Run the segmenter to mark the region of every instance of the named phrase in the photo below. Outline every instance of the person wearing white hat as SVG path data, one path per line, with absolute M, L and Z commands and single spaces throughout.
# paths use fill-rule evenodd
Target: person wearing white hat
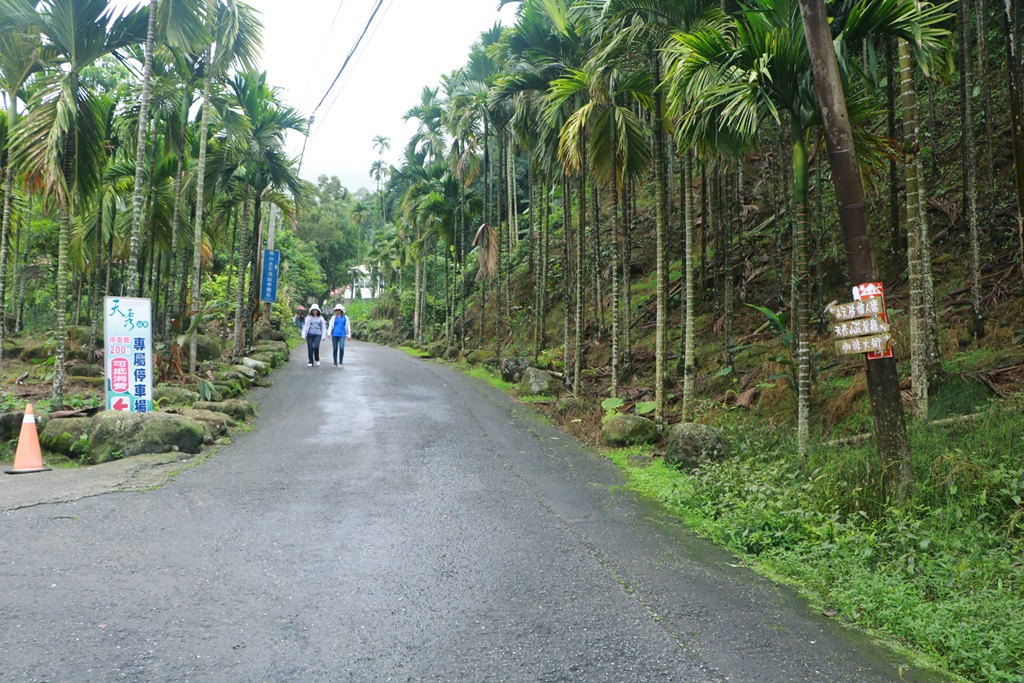
M 328 334 L 331 336 L 332 342 L 334 367 L 343 365 L 345 341 L 351 338 L 351 327 L 344 308 L 340 303 L 334 306 L 334 315 L 330 321 Z
M 308 366 L 320 366 L 319 350 L 319 346 L 322 339 L 326 336 L 327 326 L 326 322 L 321 314 L 319 304 L 313 303 L 310 308 L 309 314 L 305 321 L 302 332 L 302 337 L 307 341 L 308 361 Z

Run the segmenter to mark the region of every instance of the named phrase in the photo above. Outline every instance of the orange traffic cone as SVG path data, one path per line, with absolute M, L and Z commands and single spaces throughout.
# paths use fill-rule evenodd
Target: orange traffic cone
M 15 456 L 13 469 L 5 471 L 9 474 L 15 474 L 39 472 L 50 470 L 43 465 L 35 418 L 32 404 L 27 404 L 25 410 L 21 432 Z

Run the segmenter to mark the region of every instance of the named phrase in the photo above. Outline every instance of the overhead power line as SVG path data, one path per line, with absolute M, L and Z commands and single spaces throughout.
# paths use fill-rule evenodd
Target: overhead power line
M 370 17 L 361 33 L 352 47 L 336 75 L 319 102 L 310 114 L 312 119 L 316 112 L 324 102 L 338 81 L 343 72 L 365 36 L 378 12 L 383 3 L 383 0 L 377 0 Z

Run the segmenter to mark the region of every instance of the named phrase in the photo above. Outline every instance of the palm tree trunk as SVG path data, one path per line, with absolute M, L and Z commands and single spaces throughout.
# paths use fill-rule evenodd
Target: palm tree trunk
M 581 163 L 580 173 L 578 180 L 578 226 L 575 237 L 576 262 L 575 267 L 575 328 L 574 351 L 573 380 L 573 390 L 575 395 L 579 396 L 581 388 L 581 377 L 583 350 L 583 339 L 582 335 L 584 311 L 583 299 L 584 271 L 584 236 L 586 229 L 586 180 L 585 163 Z
M 75 133 L 73 128 L 65 136 L 63 167 L 64 183 L 63 195 L 60 199 L 60 218 L 58 248 L 57 287 L 55 313 L 55 334 L 56 342 L 54 372 L 51 399 L 51 410 L 63 410 L 66 343 L 66 308 L 68 292 L 68 248 L 70 237 L 72 179 L 75 147 Z
M 253 219 L 253 225 L 249 237 L 250 245 L 248 257 L 249 263 L 248 297 L 246 297 L 244 313 L 245 319 L 245 343 L 241 353 L 247 353 L 254 341 L 255 335 L 255 317 L 257 302 L 259 298 L 262 237 L 262 193 L 257 192 L 254 200 Z M 399 278 L 399 290 L 401 282 Z
M 796 314 L 796 338 L 795 369 L 797 389 L 797 444 L 799 456 L 805 457 L 809 447 L 809 422 L 811 386 L 810 379 L 809 301 L 810 291 L 810 281 L 808 247 L 809 210 L 808 205 L 808 169 L 804 132 L 792 118 L 793 123 L 791 132 L 793 155 L 794 199 L 796 210 L 795 250 L 796 262 L 795 266 L 797 299 Z
M 899 38 L 899 56 L 901 80 L 901 95 L 903 114 L 903 140 L 907 205 L 906 211 L 908 256 L 907 260 L 910 289 L 910 348 L 912 388 L 917 416 L 920 421 L 927 421 L 928 414 L 927 333 L 924 286 L 922 271 L 922 238 L 926 232 L 921 229 L 919 159 L 919 128 L 912 59 L 909 43 Z
M 1021 65 L 1021 40 L 1020 3 L 1009 0 L 1004 0 L 1004 35 L 1007 52 L 1007 65 L 1010 99 L 1010 124 L 1011 124 L 1017 206 L 1019 260 L 1024 273 L 1024 78 Z
M 687 422 L 693 420 L 696 372 L 695 345 L 696 332 L 694 314 L 695 310 L 694 235 L 695 230 L 692 167 L 692 156 L 687 152 L 683 159 L 685 203 L 685 242 L 684 265 L 685 292 L 684 329 L 684 352 L 683 356 L 684 374 L 682 406 L 682 419 Z
M 878 281 L 878 275 L 869 234 L 863 187 L 854 150 L 854 141 L 826 11 L 822 0 L 800 0 L 801 13 L 828 150 L 852 284 Z M 883 493 L 897 501 L 905 501 L 911 492 L 913 477 L 898 375 L 894 357 L 865 361 L 877 442 L 882 466 Z
M 666 400 L 665 396 L 666 350 L 666 329 L 667 325 L 666 306 L 667 294 L 665 284 L 667 269 L 665 249 L 667 184 L 665 168 L 665 147 L 662 110 L 662 96 L 660 88 L 656 88 L 654 95 L 653 130 L 656 198 L 655 202 L 656 214 L 656 327 L 655 372 L 655 400 L 656 404 L 655 421 L 659 429 L 664 427 Z M 660 83 L 660 56 L 654 55 L 652 59 L 652 70 L 655 83 Z
M 569 242 L 570 236 L 571 214 L 570 185 L 568 178 L 563 174 L 562 184 L 563 188 L 562 202 L 563 206 L 562 237 L 563 247 L 563 327 L 563 350 L 564 370 L 568 374 L 570 367 L 569 363 L 570 357 L 570 327 L 569 323 L 570 315 L 570 277 L 572 272 L 570 266 L 571 262 Z
M 961 136 L 962 164 L 964 171 L 964 188 L 966 196 L 965 212 L 968 228 L 971 258 L 971 276 L 970 295 L 972 314 L 971 333 L 977 340 L 985 336 L 985 325 L 983 312 L 981 308 L 981 263 L 977 203 L 977 188 L 974 132 L 973 91 L 970 14 L 969 3 L 965 0 L 960 5 L 961 53 L 961 77 L 962 119 Z
M 236 281 L 235 316 L 233 340 L 233 350 L 232 357 L 237 360 L 241 355 L 244 338 L 243 329 L 248 322 L 245 318 L 246 276 L 250 256 L 249 241 L 249 227 L 250 201 L 246 196 L 242 205 L 240 246 L 238 252 L 238 261 L 236 271 Z
M 27 217 L 23 216 L 19 224 L 20 225 L 27 223 L 30 229 L 25 230 L 25 238 L 22 246 L 19 285 L 16 293 L 18 298 L 16 308 L 15 330 L 20 333 L 23 329 L 22 325 L 25 299 L 27 278 L 24 273 L 24 269 L 27 267 L 30 248 L 31 236 L 31 222 L 33 199 L 32 189 L 28 189 L 26 199 L 27 209 L 26 211 Z M 108 260 L 108 271 L 110 264 Z
M 136 167 L 133 196 L 133 210 L 130 240 L 130 249 L 127 291 L 132 295 L 136 292 L 138 283 L 138 274 L 136 266 L 139 254 L 139 236 L 141 225 L 143 199 L 142 194 L 142 186 L 145 168 L 146 134 L 148 123 L 149 96 L 152 78 L 152 64 L 155 39 L 155 27 L 157 0 L 149 0 L 148 26 L 140 101 L 137 150 L 136 155 Z
M 3 351 L 6 332 L 6 284 L 8 245 L 8 240 L 13 194 L 13 171 L 11 161 L 11 150 L 8 150 L 6 166 L 3 170 L 4 198 L 3 206 L 2 225 L 0 225 L 0 310 L 0 353 L 0 361 L 3 357 Z M 8 96 L 9 104 L 8 108 L 7 125 L 8 136 L 16 120 L 16 101 L 14 97 Z
M 622 280 L 623 318 L 622 322 L 624 366 L 624 370 L 627 374 L 632 375 L 632 296 L 631 292 L 632 236 L 633 221 L 635 216 L 632 203 L 635 198 L 635 187 L 634 183 L 628 183 L 623 198 L 623 212 L 625 216 L 623 223 L 623 249 Z
M 205 178 L 207 149 L 207 135 L 209 120 L 211 77 L 213 51 L 212 47 L 206 51 L 206 60 L 204 69 L 202 113 L 199 134 L 199 157 L 197 167 L 195 220 L 193 234 L 193 258 L 191 278 L 191 291 L 189 309 L 191 315 L 197 315 L 201 305 L 201 276 Z M 197 362 L 197 325 L 191 325 L 192 331 L 189 343 L 189 373 L 195 375 Z M 208 0 L 208 7 L 212 13 L 215 8 L 215 0 Z
M 612 165 L 611 174 L 612 230 L 610 249 L 611 268 L 610 281 L 610 289 L 612 295 L 611 361 L 611 380 L 610 397 L 618 397 L 619 385 L 619 326 L 620 320 L 619 293 L 620 246 L 621 221 L 618 178 L 617 155 L 613 153 L 611 160 Z M 615 149 L 614 137 L 611 148 Z

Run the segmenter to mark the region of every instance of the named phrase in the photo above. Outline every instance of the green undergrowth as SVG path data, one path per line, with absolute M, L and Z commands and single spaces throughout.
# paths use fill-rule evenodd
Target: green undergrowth
M 483 381 L 503 391 L 509 391 L 517 385 L 503 380 L 500 376 L 495 374 L 486 368 L 479 366 L 472 366 L 460 363 L 459 368 L 463 373 L 467 375 Z
M 399 349 L 408 354 L 416 357 L 425 358 L 429 358 L 430 354 L 428 352 L 409 346 L 403 346 L 398 347 Z
M 630 487 L 660 501 L 698 533 L 740 555 L 757 570 L 796 585 L 823 609 L 834 610 L 842 620 L 894 640 L 975 683 L 1024 683 L 1024 503 L 1024 414 L 1016 408 L 991 408 L 975 420 L 913 428 L 911 435 L 916 483 L 913 498 L 901 506 L 887 506 L 874 495 L 875 447 L 871 442 L 851 448 L 822 447 L 802 461 L 794 455 L 789 440 L 766 428 L 725 426 L 733 451 L 727 460 L 686 473 L 667 467 L 660 458 L 645 458 L 635 449 L 612 450 L 607 455 L 625 471 Z

